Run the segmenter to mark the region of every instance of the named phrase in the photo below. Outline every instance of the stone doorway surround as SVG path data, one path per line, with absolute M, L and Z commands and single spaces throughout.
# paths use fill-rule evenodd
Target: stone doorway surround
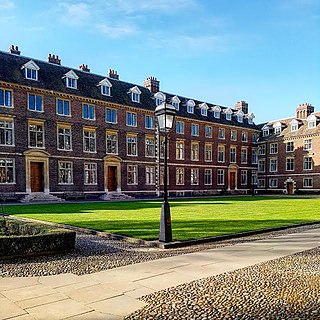
M 121 164 L 122 160 L 120 157 L 113 155 L 108 155 L 104 157 L 104 188 L 106 193 L 114 192 L 121 193 Z M 109 167 L 113 167 L 117 169 L 115 171 L 116 173 L 116 189 L 117 190 L 113 191 L 108 190 L 109 172 Z
M 42 163 L 43 165 L 43 193 L 48 194 L 49 194 L 50 190 L 49 183 L 49 159 L 50 155 L 47 151 L 35 149 L 31 149 L 24 152 L 25 159 L 26 173 L 26 191 L 27 195 L 32 193 L 31 186 L 31 163 L 33 162 Z
M 291 195 L 295 194 L 296 190 L 296 181 L 294 180 L 290 177 L 284 182 L 284 189 L 285 187 L 284 193 L 290 195 Z
M 238 184 L 238 180 L 237 175 L 238 177 L 238 172 L 239 166 L 235 164 L 230 164 L 228 168 L 228 190 L 235 190 L 239 189 L 237 188 Z M 234 178 L 234 188 L 232 189 L 230 188 L 233 187 L 233 185 L 231 185 L 231 177 L 235 177 Z

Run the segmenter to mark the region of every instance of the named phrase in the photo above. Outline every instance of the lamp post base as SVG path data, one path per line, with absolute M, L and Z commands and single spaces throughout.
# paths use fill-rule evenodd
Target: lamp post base
M 160 226 L 159 241 L 164 242 L 172 242 L 172 230 L 171 225 L 170 206 L 168 202 L 169 201 L 164 201 L 162 204 L 160 222 Z

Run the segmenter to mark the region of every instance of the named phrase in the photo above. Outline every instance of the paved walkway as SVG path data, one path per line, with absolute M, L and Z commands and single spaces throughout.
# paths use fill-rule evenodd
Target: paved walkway
M 17 319 L 21 320 L 42 319 L 120 319 L 145 305 L 138 297 L 181 284 L 231 271 L 314 248 L 320 246 L 320 228 L 297 233 L 290 234 L 268 239 L 249 242 L 226 247 L 207 250 L 199 252 L 171 257 L 108 270 L 97 273 L 80 276 L 72 274 L 65 274 L 50 276 L 22 278 L 0 278 L 0 319 Z

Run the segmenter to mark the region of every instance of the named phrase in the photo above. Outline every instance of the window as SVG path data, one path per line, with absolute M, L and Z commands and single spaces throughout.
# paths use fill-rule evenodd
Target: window
M 241 137 L 241 141 L 244 142 L 248 142 L 248 133 L 246 132 L 242 132 Z
M 110 108 L 106 108 L 106 123 L 111 123 L 116 124 L 117 122 L 117 110 Z
M 172 103 L 173 107 L 177 110 L 175 111 L 179 111 L 179 105 L 181 101 L 180 100 L 177 96 L 174 96 L 172 99 Z
M 29 147 L 38 148 L 44 148 L 44 125 L 43 123 L 39 124 L 35 123 L 29 123 Z
M 176 141 L 176 159 L 179 160 L 184 160 L 184 141 Z
M 145 153 L 146 157 L 155 157 L 155 138 L 151 137 L 146 137 L 145 140 Z
M 83 129 L 83 151 L 86 152 L 95 153 L 96 151 L 96 133 L 95 129 Z
M 235 130 L 231 130 L 230 137 L 231 141 L 237 141 L 237 131 Z
M 218 145 L 218 162 L 224 162 L 225 160 L 225 147 L 220 145 L 219 147 Z
M 257 164 L 258 162 L 257 163 L 258 159 L 257 150 L 256 149 L 252 149 L 252 164 Z
M 65 79 L 65 83 L 67 88 L 76 89 L 77 89 L 77 81 L 79 78 L 76 73 L 72 70 L 71 70 L 65 74 L 63 78 Z
M 94 120 L 95 120 L 95 107 L 94 105 L 84 104 L 82 106 L 82 115 L 83 119 Z
M 265 179 L 258 179 L 258 187 L 261 188 L 265 188 L 266 184 L 266 183 Z
M 304 178 L 303 181 L 303 187 L 308 188 L 312 188 L 313 186 L 313 178 Z
M 95 163 L 85 163 L 84 166 L 84 184 L 89 184 L 93 185 L 97 184 L 97 164 Z
M 269 128 L 265 128 L 267 129 L 263 129 L 263 137 L 270 135 L 269 134 Z
M 189 100 L 187 103 L 187 112 L 191 114 L 195 113 L 194 112 L 194 106 L 195 104 L 193 100 Z
M 1 119 L 0 117 L 0 145 L 3 146 L 13 146 L 14 144 L 14 125 L 13 120 L 9 119 Z
M 225 129 L 223 128 L 219 128 L 218 131 L 218 138 L 221 139 L 225 139 Z
M 194 161 L 198 161 L 199 159 L 199 143 L 197 142 L 191 142 L 191 160 Z
M 265 160 L 258 160 L 258 172 L 265 172 Z
M 243 112 L 240 111 L 237 115 L 237 120 L 239 123 L 243 123 L 243 115 L 244 117 Z
M 136 127 L 137 125 L 137 117 L 136 113 L 132 112 L 127 112 L 126 115 L 126 125 L 129 126 Z
M 214 113 L 214 118 L 219 119 L 220 119 L 221 108 L 217 106 L 216 105 L 213 109 Z
M 253 133 L 252 136 L 252 141 L 253 143 L 257 143 L 258 141 L 258 134 L 257 133 Z
M 212 185 L 212 169 L 205 169 L 204 174 L 204 184 L 207 185 Z
M 311 129 L 316 127 L 317 123 L 317 119 L 315 115 L 314 114 L 310 114 L 312 115 L 309 115 L 307 119 L 308 125 L 308 129 Z
M 248 149 L 246 148 L 241 148 L 241 163 L 247 163 L 248 157 Z
M 127 184 L 130 185 L 136 185 L 138 181 L 137 177 L 138 173 L 138 169 L 137 165 L 129 165 L 128 163 L 127 168 Z
M 269 171 L 272 172 L 277 172 L 278 170 L 278 166 L 277 168 L 278 162 L 279 161 L 275 158 L 271 158 L 270 160 L 270 164 Z
M 201 108 L 201 115 L 203 116 L 207 116 L 207 109 L 205 108 Z
M 312 170 L 313 163 L 312 161 L 312 157 L 304 157 L 303 168 L 305 170 Z
M 0 184 L 15 183 L 15 165 L 14 160 L 8 159 L 2 159 L 4 158 L 0 159 Z
M 281 126 L 278 126 L 274 127 L 274 133 L 277 134 L 281 133 Z
M 25 78 L 30 80 L 34 80 L 37 81 L 38 79 L 38 72 L 40 69 L 36 63 L 34 61 L 30 60 L 30 61 L 24 64 L 21 69 L 24 69 L 25 71 Z
M 269 180 L 269 187 L 272 188 L 277 188 L 278 186 L 278 179 L 272 178 L 270 179 Z
M 179 134 L 184 134 L 184 122 L 180 121 L 176 121 L 176 133 Z
M 191 171 L 191 185 L 198 185 L 199 183 L 199 169 L 197 168 L 192 168 Z
M 127 136 L 127 155 L 130 156 L 137 156 L 137 136 Z
M 61 184 L 73 184 L 73 169 L 72 162 L 60 161 L 59 160 L 58 166 L 59 174 L 59 178 L 58 183 Z
M 71 131 L 71 127 L 62 126 L 58 126 L 58 149 L 61 150 L 69 151 L 72 150 L 72 140 Z
M 155 185 L 155 167 L 153 166 L 146 166 L 146 185 Z
M 177 102 L 173 102 L 172 104 L 173 106 L 176 110 L 177 111 L 179 111 L 179 103 Z
M 286 142 L 286 152 L 293 152 L 294 150 L 294 142 L 292 141 L 288 141 L 290 142 Z
M 177 168 L 176 171 L 176 185 L 184 185 L 184 168 Z
M 291 125 L 291 132 L 297 131 L 299 128 L 298 122 L 296 121 L 294 122 L 292 122 Z
M 191 135 L 194 136 L 199 136 L 199 125 L 197 124 L 191 124 Z
M 154 129 L 154 120 L 153 116 L 147 115 L 145 117 L 145 128 L 150 129 Z
M 210 126 L 206 125 L 205 128 L 205 137 L 208 138 L 212 138 L 212 126 Z
M 0 106 L 5 107 L 12 107 L 12 91 L 3 89 L 0 89 Z
M 248 174 L 247 170 L 241 170 L 241 185 L 247 185 L 248 175 Z
M 101 85 L 101 94 L 106 96 L 110 96 L 111 94 L 111 89 L 110 87 L 105 85 Z
M 42 96 L 38 95 L 30 94 L 28 96 L 28 109 L 32 111 L 42 112 L 43 111 L 43 107 Z
M 305 139 L 304 142 L 304 150 L 312 150 L 312 139 Z
M 106 153 L 109 154 L 117 154 L 118 152 L 118 137 L 117 132 L 109 131 L 107 131 L 106 134 Z
M 270 154 L 277 154 L 278 152 L 278 143 L 271 143 L 270 146 Z
M 135 102 L 139 103 L 140 101 L 140 94 L 135 92 L 132 92 L 131 94 L 131 98 L 133 102 Z
M 225 171 L 222 169 L 218 169 L 217 172 L 217 185 L 224 185 Z
M 70 101 L 61 99 L 57 99 L 57 114 L 60 115 L 66 116 L 70 116 L 71 112 L 70 111 Z
M 236 163 L 236 147 L 230 147 L 230 162 L 232 163 Z
M 158 106 L 162 104 L 163 103 L 163 99 L 159 97 L 155 99 L 156 106 Z
M 205 161 L 212 161 L 212 144 L 205 144 Z
M 226 120 L 231 121 L 232 117 L 232 113 L 226 113 Z
M 265 155 L 266 147 L 266 146 L 264 143 L 263 145 L 259 145 L 258 150 L 258 155 Z
M 286 158 L 286 171 L 294 171 L 294 158 Z

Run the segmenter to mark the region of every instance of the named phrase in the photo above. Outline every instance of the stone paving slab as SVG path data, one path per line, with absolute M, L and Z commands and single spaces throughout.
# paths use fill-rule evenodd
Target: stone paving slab
M 0 278 L 0 320 L 9 318 L 22 320 L 39 319 L 72 319 L 76 320 L 87 319 L 120 319 L 124 316 L 133 312 L 146 304 L 137 298 L 153 292 L 204 278 L 231 271 L 317 247 L 320 245 L 320 228 L 292 234 L 280 236 L 270 239 L 259 240 L 182 255 L 125 266 L 96 273 L 79 276 L 72 274 L 62 274 L 53 276 L 14 278 Z

